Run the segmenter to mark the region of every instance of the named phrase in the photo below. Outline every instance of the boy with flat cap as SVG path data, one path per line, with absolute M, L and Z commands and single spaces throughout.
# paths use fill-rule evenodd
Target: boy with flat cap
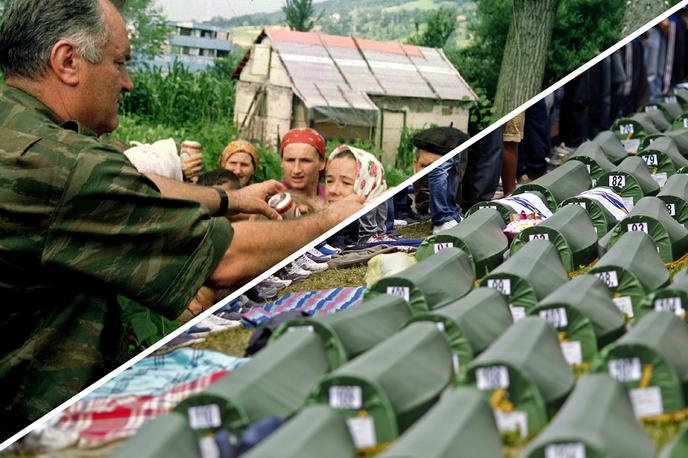
M 428 179 L 430 194 L 430 209 L 432 216 L 433 234 L 455 227 L 461 220 L 456 204 L 456 197 L 459 165 L 461 158 L 461 153 L 453 156 L 428 174 Z M 414 173 L 417 173 L 455 149 L 469 138 L 467 134 L 453 127 L 434 127 L 420 132 L 413 138 L 413 143 L 416 148 L 416 154 L 414 162 Z

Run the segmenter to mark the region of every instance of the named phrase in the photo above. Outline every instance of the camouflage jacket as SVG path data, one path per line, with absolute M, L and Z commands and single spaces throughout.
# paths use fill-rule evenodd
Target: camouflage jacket
M 212 217 L 197 203 L 163 198 L 153 182 L 138 172 L 122 153 L 97 138 L 93 132 L 73 120 L 65 122 L 38 100 L 16 88 L 5 88 L 0 93 L 0 292 L 0 384 L 0 418 L 3 428 L 17 431 L 89 385 L 121 363 L 122 325 L 116 295 L 123 295 L 171 318 L 179 315 L 218 263 L 231 241 L 232 231 L 226 219 Z

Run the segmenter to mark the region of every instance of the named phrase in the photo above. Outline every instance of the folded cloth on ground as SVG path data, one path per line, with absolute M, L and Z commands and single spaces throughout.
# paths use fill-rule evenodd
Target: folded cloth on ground
M 412 255 L 404 253 L 393 253 L 389 254 L 379 254 L 373 257 L 368 263 L 368 268 L 365 275 L 366 286 L 369 288 L 382 278 L 394 275 L 416 264 L 416 258 Z
M 276 301 L 259 308 L 255 308 L 242 315 L 242 322 L 247 327 L 254 327 L 259 325 L 270 317 L 282 312 L 294 310 L 302 310 L 314 315 L 325 315 L 344 310 L 360 302 L 365 292 L 365 287 L 342 287 L 332 289 L 290 293 L 285 295 Z
M 181 384 L 195 380 L 204 375 L 224 370 L 233 371 L 242 366 L 248 359 L 230 356 L 216 351 L 201 349 L 182 348 L 162 355 L 150 356 L 141 360 L 133 366 L 107 382 L 96 390 L 87 395 L 86 399 L 127 395 L 146 396 L 155 396 L 166 392 Z
M 422 241 L 421 239 L 402 239 L 398 240 L 394 240 L 375 242 L 366 243 L 361 245 L 348 247 L 343 251 L 361 250 L 376 246 L 382 245 L 402 247 L 406 246 L 411 247 L 418 247 Z
M 382 254 L 397 253 L 402 252 L 406 253 L 415 251 L 417 247 L 403 246 L 376 245 L 367 248 L 348 251 L 349 249 L 335 255 L 334 254 L 331 260 L 327 263 L 331 269 L 337 269 L 348 268 L 367 264 L 369 260 L 378 255 Z

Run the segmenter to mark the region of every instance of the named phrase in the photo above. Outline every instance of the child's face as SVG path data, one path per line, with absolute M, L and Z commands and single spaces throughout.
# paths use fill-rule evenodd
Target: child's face
M 356 177 L 356 161 L 349 157 L 345 157 L 337 158 L 329 162 L 326 171 L 326 198 L 329 203 L 335 202 L 353 194 Z

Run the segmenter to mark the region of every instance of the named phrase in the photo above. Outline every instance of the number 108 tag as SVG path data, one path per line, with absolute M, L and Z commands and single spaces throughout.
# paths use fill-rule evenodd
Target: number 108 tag
M 500 388 L 508 388 L 510 384 L 508 369 L 504 366 L 492 366 L 490 367 L 482 367 L 476 369 L 476 385 L 479 390 L 483 391 L 488 390 L 492 390 Z
M 362 407 L 362 390 L 360 386 L 329 386 L 329 402 L 331 407 L 337 409 L 348 409 L 357 410 Z

